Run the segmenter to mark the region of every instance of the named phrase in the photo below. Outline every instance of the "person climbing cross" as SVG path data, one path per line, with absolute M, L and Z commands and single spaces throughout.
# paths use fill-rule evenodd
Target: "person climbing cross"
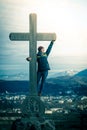
M 46 79 L 48 75 L 48 70 L 50 70 L 50 67 L 48 61 L 48 57 L 50 53 L 53 46 L 55 40 L 52 40 L 49 45 L 46 51 L 45 52 L 45 48 L 43 46 L 39 46 L 38 48 L 37 59 L 38 66 L 37 73 L 37 82 L 38 92 L 38 96 L 41 96 L 42 90 L 44 86 Z M 26 59 L 27 61 L 31 61 L 32 59 L 32 57 L 27 57 Z

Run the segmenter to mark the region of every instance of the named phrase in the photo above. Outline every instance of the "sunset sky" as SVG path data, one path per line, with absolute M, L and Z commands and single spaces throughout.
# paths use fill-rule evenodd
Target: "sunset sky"
M 15 42 L 9 40 L 9 36 L 10 32 L 29 32 L 29 14 L 32 13 L 36 13 L 37 15 L 37 32 L 55 32 L 57 36 L 57 40 L 56 40 L 52 51 L 51 56 L 74 56 L 87 57 L 87 0 L 0 0 L 0 54 L 1 64 L 11 64 L 17 62 L 20 58 L 20 63 L 25 62 L 24 60 L 28 55 L 28 48 L 29 42 Z M 38 41 L 38 46 L 43 45 L 46 49 L 50 41 L 49 42 L 43 41 L 39 42 Z

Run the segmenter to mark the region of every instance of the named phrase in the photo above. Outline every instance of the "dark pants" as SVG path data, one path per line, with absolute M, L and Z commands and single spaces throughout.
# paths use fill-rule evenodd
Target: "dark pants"
M 38 93 L 41 93 L 45 82 L 46 78 L 48 74 L 48 70 L 45 71 L 37 72 L 37 81 Z

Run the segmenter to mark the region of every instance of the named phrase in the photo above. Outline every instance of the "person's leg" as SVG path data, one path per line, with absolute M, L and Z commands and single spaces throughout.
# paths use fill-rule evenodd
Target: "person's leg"
M 48 69 L 47 71 L 43 71 L 41 77 L 42 77 L 41 82 L 40 88 L 39 91 L 39 95 L 41 95 L 42 90 L 46 79 L 48 74 Z
M 41 77 L 41 72 L 37 72 L 37 88 L 38 88 Z

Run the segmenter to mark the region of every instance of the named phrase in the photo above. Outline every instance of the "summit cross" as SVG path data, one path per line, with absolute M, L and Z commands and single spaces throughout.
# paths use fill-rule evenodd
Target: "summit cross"
M 16 41 L 29 41 L 30 45 L 29 46 L 29 50 L 30 54 L 29 55 L 32 59 L 30 62 L 30 74 L 29 72 L 30 76 L 30 88 L 29 86 L 30 91 L 30 95 L 33 96 L 37 96 L 37 86 L 36 88 L 37 84 L 37 78 L 36 65 L 36 61 L 37 45 L 37 41 L 47 41 L 56 40 L 56 34 L 54 33 L 37 33 L 37 15 L 33 13 L 29 15 L 29 26 L 30 24 L 29 29 L 29 33 L 10 33 L 9 38 L 11 39 L 9 40 Z

